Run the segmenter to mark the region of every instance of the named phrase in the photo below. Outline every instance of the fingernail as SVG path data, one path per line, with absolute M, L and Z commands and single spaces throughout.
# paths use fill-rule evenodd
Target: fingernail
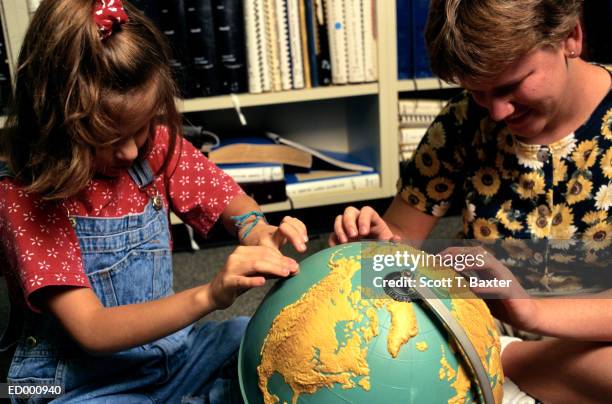
M 282 272 L 285 276 L 289 275 L 290 271 L 288 268 L 284 268 Z
M 308 242 L 309 239 L 307 235 L 304 235 L 303 237 L 304 243 Z
M 307 247 L 306 246 L 305 244 L 301 244 L 300 247 L 300 251 L 305 251 Z
M 364 234 L 366 233 L 366 229 L 365 226 L 361 226 L 363 227 L 360 227 L 360 231 L 363 235 Z
M 353 237 L 357 235 L 357 233 L 356 229 L 352 228 L 351 228 L 349 232 L 349 234 L 352 238 Z

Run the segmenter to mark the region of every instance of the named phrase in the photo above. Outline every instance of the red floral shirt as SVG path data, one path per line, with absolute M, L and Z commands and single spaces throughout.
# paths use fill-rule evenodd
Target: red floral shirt
M 18 181 L 7 177 L 0 181 L 0 260 L 14 304 L 26 303 L 32 310 L 39 311 L 30 300 L 31 293 L 41 288 L 54 285 L 90 287 L 82 265 L 78 240 L 67 216 L 106 217 L 117 217 L 143 212 L 155 189 L 162 195 L 166 207 L 201 234 L 207 233 L 233 198 L 243 191 L 229 176 L 208 160 L 186 140 L 179 139 L 170 163 L 164 171 L 155 177 L 154 185 L 140 191 L 127 171 L 113 179 L 93 179 L 84 190 L 77 195 L 61 202 L 49 202 L 41 200 L 38 196 L 24 192 Z M 158 127 L 153 148 L 147 159 L 154 173 L 161 167 L 167 151 L 168 132 L 166 128 Z

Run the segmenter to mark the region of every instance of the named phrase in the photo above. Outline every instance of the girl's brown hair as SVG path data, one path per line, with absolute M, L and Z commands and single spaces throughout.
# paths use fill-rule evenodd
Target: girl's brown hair
M 108 39 L 101 40 L 92 16 L 93 0 L 44 0 L 33 17 L 20 52 L 13 105 L 0 144 L 0 152 L 8 161 L 9 166 L 15 175 L 24 185 L 26 191 L 40 194 L 45 199 L 54 200 L 70 197 L 82 190 L 93 177 L 95 152 L 96 148 L 112 146 L 118 140 L 119 129 L 112 119 L 108 100 L 118 96 L 151 93 L 148 89 L 153 85 L 160 122 L 167 126 L 171 135 L 168 154 L 161 170 L 165 168 L 174 150 L 181 126 L 181 119 L 175 104 L 176 88 L 169 67 L 169 51 L 163 36 L 139 10 L 125 2 L 123 3 L 130 20 L 119 27 Z
M 514 62 L 531 50 L 541 46 L 555 46 L 568 37 L 580 20 L 582 0 L 432 0 L 425 33 L 432 70 L 438 77 L 451 82 L 457 82 L 463 78 L 478 79 L 490 79 L 500 74 Z

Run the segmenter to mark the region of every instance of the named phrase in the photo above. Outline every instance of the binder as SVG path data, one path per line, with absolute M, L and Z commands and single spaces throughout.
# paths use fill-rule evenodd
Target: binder
M 214 17 L 216 22 L 217 48 L 221 63 L 222 91 L 225 93 L 240 93 L 248 91 L 245 49 L 245 40 L 243 19 L 242 2 L 239 0 L 215 0 L 215 13 Z
M 363 22 L 362 7 L 362 0 L 344 0 L 345 4 L 345 19 L 346 27 L 347 49 L 348 75 L 348 83 L 360 83 L 365 81 L 364 40 L 362 26 Z
M 345 5 L 343 0 L 325 0 L 325 5 L 327 16 L 327 22 L 329 41 L 331 64 L 332 82 L 335 84 L 344 84 L 348 83 L 348 53 L 346 33 Z
M 190 92 L 193 96 L 210 96 L 222 93 L 221 92 L 219 69 L 217 59 L 212 0 L 185 0 L 187 29 L 189 50 L 191 61 L 192 76 L 190 81 L 192 89 Z
M 366 82 L 372 82 L 378 80 L 378 56 L 377 51 L 378 47 L 377 42 L 377 25 L 376 21 L 377 17 L 376 0 L 360 0 L 362 9 L 362 22 L 363 44 L 363 50 L 362 54 L 364 61 L 364 78 Z
M 431 70 L 424 36 L 424 32 L 427 20 L 429 5 L 429 0 L 412 0 L 412 18 L 413 62 L 413 73 L 415 78 L 422 78 L 433 77 L 433 74 Z
M 401 80 L 409 79 L 414 77 L 413 71 L 412 48 L 412 31 L 411 27 L 412 17 L 412 9 L 411 0 L 396 0 L 397 30 L 397 47 L 398 69 L 398 78 Z

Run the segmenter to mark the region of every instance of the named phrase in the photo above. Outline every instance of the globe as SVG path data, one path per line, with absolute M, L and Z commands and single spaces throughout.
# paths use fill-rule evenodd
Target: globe
M 372 251 L 397 251 L 399 245 L 379 242 L 359 242 L 328 248 L 301 261 L 299 275 L 277 282 L 262 302 L 249 324 L 241 344 L 239 355 L 239 379 L 245 403 L 368 403 L 391 402 L 414 403 L 448 403 L 485 402 L 473 369 L 449 328 L 423 301 L 377 296 L 363 268 Z M 452 287 L 431 289 L 464 331 L 481 362 L 495 402 L 501 403 L 503 376 L 501 367 L 499 339 L 493 319 L 484 302 L 469 292 Z M 457 276 L 450 268 L 419 268 L 420 273 L 434 280 Z M 412 253 L 420 253 L 408 246 L 401 246 Z

